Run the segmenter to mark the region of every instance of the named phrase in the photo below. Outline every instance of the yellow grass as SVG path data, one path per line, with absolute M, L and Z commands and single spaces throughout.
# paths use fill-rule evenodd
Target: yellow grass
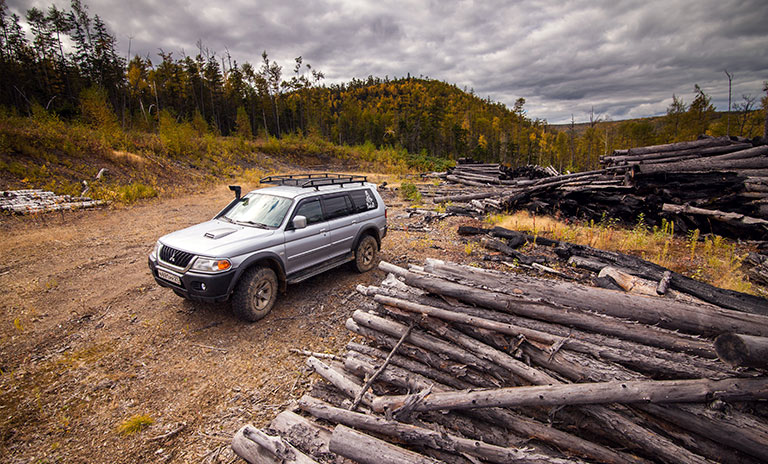
M 678 272 L 719 287 L 753 294 L 758 293 L 746 279 L 740 269 L 741 263 L 749 251 L 744 246 L 718 236 L 705 236 L 702 242 L 699 232 L 695 231 L 686 238 L 673 235 L 674 224 L 665 222 L 661 227 L 648 227 L 641 215 L 636 226 L 631 228 L 619 227 L 617 221 L 606 218 L 599 222 L 573 223 L 548 216 L 537 216 L 524 211 L 509 215 L 498 215 L 489 217 L 487 222 L 501 227 L 525 232 L 536 237 L 544 237 L 637 256 Z

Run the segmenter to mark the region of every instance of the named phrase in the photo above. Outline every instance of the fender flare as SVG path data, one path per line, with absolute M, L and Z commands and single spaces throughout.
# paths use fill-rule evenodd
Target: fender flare
M 228 289 L 228 295 L 233 292 L 243 273 L 258 263 L 264 261 L 269 261 L 271 269 L 272 267 L 276 272 L 278 279 L 280 290 L 284 292 L 286 285 L 286 275 L 283 261 L 275 252 L 260 252 L 249 257 L 238 266 L 238 268 L 232 280 Z
M 378 228 L 375 225 L 371 224 L 365 227 L 360 229 L 356 235 L 352 249 L 353 253 L 357 248 L 358 244 L 364 235 L 372 235 L 376 241 L 378 247 L 380 251 L 381 247 L 381 239 Z

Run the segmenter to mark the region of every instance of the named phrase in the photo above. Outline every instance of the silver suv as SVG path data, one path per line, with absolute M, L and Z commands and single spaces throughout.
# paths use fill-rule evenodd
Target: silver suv
M 230 186 L 236 198 L 211 220 L 161 237 L 149 257 L 149 266 L 157 283 L 186 298 L 208 302 L 231 300 L 233 311 L 241 318 L 251 321 L 260 320 L 273 308 L 279 290 L 285 292 L 287 284 L 296 283 L 352 260 L 359 273 L 369 271 L 375 266 L 381 243 L 387 232 L 385 205 L 374 184 L 368 183 L 366 177 L 334 174 L 298 174 L 265 177 L 260 181 L 277 186 L 254 190 L 241 198 L 239 186 Z

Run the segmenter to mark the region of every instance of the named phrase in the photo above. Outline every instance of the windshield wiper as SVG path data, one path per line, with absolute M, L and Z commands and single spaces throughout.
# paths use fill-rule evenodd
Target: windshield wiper
M 222 216 L 218 218 L 220 220 L 231 223 L 233 223 L 235 222 L 231 219 L 225 216 Z
M 238 221 L 239 225 L 240 224 L 252 225 L 258 228 L 265 229 L 269 229 L 269 226 L 265 224 L 253 221 Z

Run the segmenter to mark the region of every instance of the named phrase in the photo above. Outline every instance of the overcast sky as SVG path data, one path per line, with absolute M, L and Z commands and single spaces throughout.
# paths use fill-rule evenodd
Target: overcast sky
M 384 77 L 423 76 L 446 81 L 512 107 L 516 99 L 524 96 L 529 117 L 546 119 L 551 123 L 587 120 L 591 108 L 601 116 L 615 120 L 663 114 L 675 93 L 690 103 L 696 82 L 708 93 L 719 110 L 728 109 L 728 86 L 724 68 L 733 74 L 733 100 L 739 101 L 743 93 L 761 97 L 763 81 L 768 80 L 768 0 L 679 0 L 451 1 L 284 0 L 272 1 L 240 0 L 219 2 L 207 0 L 85 0 L 91 15 L 98 14 L 118 39 L 120 52 L 135 54 L 151 57 L 156 64 L 159 48 L 176 56 L 197 54 L 197 40 L 219 55 L 228 53 L 239 62 L 259 63 L 263 49 L 283 66 L 284 75 L 292 72 L 293 58 L 299 56 L 326 75 L 325 83 L 342 82 L 370 75 Z M 32 6 L 47 8 L 53 1 L 7 0 L 10 9 L 21 14 Z

